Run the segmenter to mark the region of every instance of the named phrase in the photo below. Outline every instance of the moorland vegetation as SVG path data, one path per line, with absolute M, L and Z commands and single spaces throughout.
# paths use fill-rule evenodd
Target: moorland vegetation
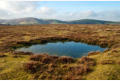
M 96 24 L 92 25 L 92 24 L 87 25 L 73 24 L 45 24 L 43 25 L 33 25 L 11 26 L 1 25 L 0 28 L 0 78 L 1 80 L 5 79 L 24 80 L 39 79 L 46 80 L 59 80 L 57 79 L 63 80 L 61 79 L 68 80 L 79 80 L 83 79 L 86 80 L 105 80 L 120 79 L 120 29 L 120 25 L 108 25 L 110 24 L 104 25 Z M 20 47 L 27 46 L 34 44 L 51 42 L 54 41 L 70 41 L 83 42 L 89 44 L 98 45 L 102 47 L 106 47 L 109 49 L 107 49 L 103 52 L 92 52 L 88 53 L 88 56 L 84 56 L 80 58 L 75 58 L 64 56 L 59 57 L 57 56 L 49 56 L 48 54 L 44 54 L 36 55 L 32 53 L 28 52 L 16 52 L 15 49 Z

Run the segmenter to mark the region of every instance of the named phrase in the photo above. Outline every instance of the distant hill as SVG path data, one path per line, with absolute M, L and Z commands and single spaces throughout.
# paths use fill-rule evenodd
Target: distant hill
M 107 21 L 101 20 L 89 19 L 85 19 L 70 21 L 64 21 L 51 19 L 47 20 L 35 18 L 29 17 L 25 17 L 27 18 L 12 19 L 6 20 L 1 19 L 0 22 L 0 24 L 4 24 L 15 25 L 27 25 L 32 24 L 30 25 L 35 24 L 120 24 L 120 22 Z
M 4 20 L 0 20 L 0 24 L 4 24 L 17 25 L 24 24 L 22 25 L 27 24 L 61 24 L 59 23 L 63 24 L 64 22 L 65 21 L 55 20 L 46 20 L 34 18 L 29 17 L 27 18 L 22 18 L 16 19 Z
M 89 19 L 80 19 L 82 20 L 69 21 L 68 24 L 120 24 L 120 22 L 107 21 L 101 20 Z

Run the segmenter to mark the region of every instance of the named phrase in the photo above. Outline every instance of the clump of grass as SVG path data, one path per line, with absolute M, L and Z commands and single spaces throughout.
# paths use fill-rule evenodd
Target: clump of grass
M 110 51 L 110 49 L 105 49 L 104 52 L 106 52 Z
M 40 69 L 40 64 L 37 62 L 31 61 L 33 62 L 24 63 L 23 67 L 24 65 L 24 70 L 31 73 L 35 73 L 36 72 L 39 67 Z
M 33 53 L 31 52 L 26 52 L 18 51 L 14 51 L 13 54 L 16 55 L 33 55 Z
M 95 60 L 91 58 L 85 56 L 81 58 L 78 63 L 83 64 L 85 64 L 95 66 L 96 64 Z
M 27 52 L 17 51 L 13 51 L 12 53 L 12 57 L 16 58 L 21 57 L 23 56 L 21 55 L 33 55 L 33 53 L 31 52 Z
M 116 53 L 120 52 L 118 49 L 114 49 L 113 48 L 112 53 Z
M 40 79 L 44 80 L 45 79 L 60 80 L 80 80 L 84 78 L 82 76 L 87 74 L 87 73 L 92 71 L 91 67 L 87 64 L 86 63 L 84 64 L 79 64 L 77 65 L 75 64 L 77 61 L 78 60 L 71 57 L 65 56 L 57 57 L 59 56 L 50 56 L 47 54 L 42 54 L 38 55 L 31 55 L 30 60 L 30 62 L 24 64 L 25 71 L 30 73 L 34 73 L 35 75 L 32 77 L 35 79 Z M 89 58 L 86 58 L 85 56 L 84 61 L 87 62 L 88 62 L 88 59 L 91 61 L 93 61 Z
M 115 64 L 115 61 L 113 60 L 102 60 L 101 63 L 102 65 L 111 64 Z
M 78 76 L 71 73 L 68 74 L 64 76 L 64 80 L 83 80 L 83 77 L 80 75 Z
M 81 65 L 83 64 L 75 66 L 70 67 L 70 71 L 71 70 L 73 74 L 78 75 L 83 75 L 91 71 L 90 67 L 87 65 Z
M 64 56 L 59 57 L 57 56 L 50 56 L 47 54 L 41 54 L 37 55 L 32 55 L 30 58 L 30 60 L 37 61 L 39 61 L 46 64 L 53 63 L 73 63 L 75 61 L 72 57 Z
M 100 53 L 101 52 L 97 51 L 95 52 L 90 52 L 89 51 L 88 56 L 96 55 Z
M 38 55 L 32 55 L 30 58 L 30 60 L 35 61 L 41 61 L 39 62 L 47 64 L 56 62 L 56 61 L 58 58 L 58 56 L 50 56 L 47 54 L 40 54 Z
M 4 57 L 8 56 L 3 54 L 1 55 L 0 56 L 0 57 Z
M 8 56 L 3 53 L 0 53 L 0 57 L 5 57 Z
M 58 62 L 63 63 L 72 63 L 76 61 L 71 57 L 66 56 L 62 56 L 58 58 Z
M 120 65 L 120 61 L 116 62 Z
M 20 55 L 14 55 L 11 57 L 16 58 L 20 57 Z
M 32 55 L 30 58 L 30 60 L 37 61 L 42 61 L 42 58 L 49 56 L 46 54 L 40 54 L 38 55 Z
M 45 56 L 47 57 L 43 57 L 41 60 L 41 62 L 46 64 L 55 63 L 56 61 L 56 59 L 51 56 Z

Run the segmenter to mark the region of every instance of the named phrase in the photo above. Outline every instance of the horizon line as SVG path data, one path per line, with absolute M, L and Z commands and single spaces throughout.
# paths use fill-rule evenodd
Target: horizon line
M 28 18 L 32 18 L 44 20 L 56 20 L 69 22 L 71 21 L 84 20 L 96 20 L 105 21 L 116 22 L 120 22 L 120 21 L 116 21 L 112 20 L 114 21 L 110 20 L 98 19 L 90 18 L 92 19 L 88 18 L 81 19 L 71 20 L 67 20 L 55 19 L 46 19 L 34 17 L 20 17 L 22 18 L 17 18 L 5 19 L 0 19 L 1 20 L 10 20 L 21 19 Z

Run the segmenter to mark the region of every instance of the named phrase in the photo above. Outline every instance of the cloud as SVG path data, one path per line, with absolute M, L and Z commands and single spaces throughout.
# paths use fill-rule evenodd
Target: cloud
M 0 9 L 1 9 L 8 12 L 12 13 L 16 13 L 27 12 L 33 10 L 35 7 L 35 5 L 30 2 L 29 3 L 25 2 L 21 2 L 9 1 L 0 1 L 0 6 L 1 4 Z
M 94 19 L 92 18 L 96 17 L 97 14 L 95 14 L 97 13 L 91 10 L 87 10 L 85 11 L 77 11 L 71 12 L 73 11 L 66 12 L 61 15 L 62 14 L 57 15 L 57 19 L 58 18 L 62 20 L 73 20 L 86 19 Z
M 15 1 L 0 1 L 0 4 L 1 6 L 0 6 L 0 14 L 2 14 L 4 12 L 6 13 L 4 14 L 5 16 L 4 16 L 5 18 L 13 18 L 18 16 L 19 17 L 19 15 L 24 15 L 24 14 L 27 14 L 33 11 L 33 10 L 35 10 L 35 8 L 36 6 L 32 2 L 27 3 L 27 2 L 15 2 Z M 8 17 L 8 15 L 6 15 L 6 14 L 9 14 L 9 17 Z M 3 17 L 0 15 L 0 17 Z M 6 17 L 5 16 L 6 16 Z
M 85 11 L 76 11 L 74 12 L 70 11 L 72 12 L 67 12 L 61 15 L 60 14 L 56 17 L 62 20 L 73 20 L 86 19 L 96 19 L 101 20 L 114 21 L 120 21 L 120 11 L 118 10 L 106 10 L 108 11 L 104 10 L 100 11 L 87 10 Z
M 38 9 L 37 9 L 35 13 L 43 16 L 49 16 L 57 12 L 55 10 L 48 7 L 43 6 L 41 7 Z
M 51 14 L 51 17 L 54 12 L 55 14 L 55 10 L 45 6 L 38 7 L 40 6 L 36 5 L 36 3 L 31 1 L 0 1 L 0 18 L 5 18 L 6 20 L 6 18 L 10 19 L 13 18 L 28 17 L 34 17 L 45 18 L 43 17 L 47 18 L 48 16 L 48 19 Z
M 49 14 L 50 8 L 46 7 L 40 7 L 39 11 L 37 12 L 44 14 Z
M 78 11 L 76 8 L 76 12 L 74 9 L 74 11 L 72 10 L 66 11 L 68 10 L 60 10 L 62 9 L 55 7 L 57 8 L 50 7 L 44 6 L 46 5 L 40 5 L 36 3 L 38 2 L 30 1 L 0 1 L 0 18 L 9 19 L 17 18 L 30 17 L 35 17 L 45 19 L 52 19 L 67 20 L 72 20 L 87 19 L 98 19 L 107 20 L 116 21 L 120 21 L 120 10 L 109 10 L 105 11 L 104 9 L 100 11 L 96 10 L 82 10 Z
M 96 12 L 97 15 L 96 16 L 97 19 L 110 20 L 116 21 L 120 21 L 120 11 L 118 10 L 110 10 L 108 11 L 109 10 L 106 11 Z

